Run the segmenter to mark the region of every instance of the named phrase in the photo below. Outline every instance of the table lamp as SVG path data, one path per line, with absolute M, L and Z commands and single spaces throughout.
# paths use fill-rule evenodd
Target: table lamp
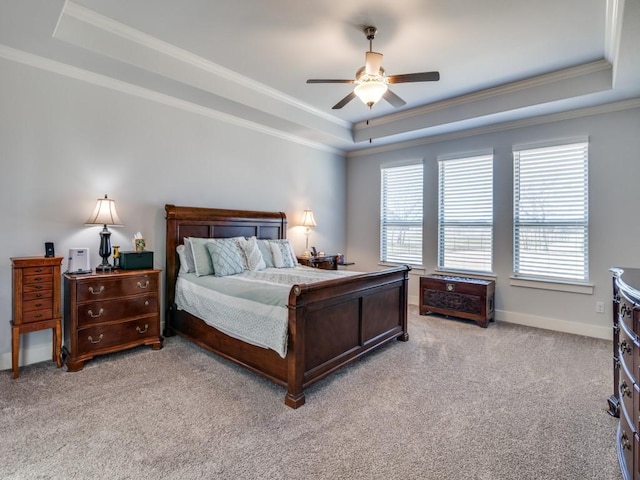
M 306 209 L 303 213 L 301 224 L 302 226 L 306 227 L 305 233 L 306 237 L 306 247 L 304 252 L 302 256 L 306 258 L 312 257 L 309 251 L 309 238 L 311 231 L 311 227 L 317 226 L 314 217 L 312 210 Z
M 108 198 L 106 193 L 104 197 L 97 199 L 97 203 L 94 211 L 84 225 L 103 225 L 103 229 L 100 233 L 101 240 L 100 245 L 99 254 L 102 258 L 101 264 L 96 267 L 96 271 L 109 271 L 113 268 L 109 263 L 108 259 L 111 254 L 111 248 L 110 239 L 111 233 L 106 226 L 123 226 L 116 212 L 114 200 Z

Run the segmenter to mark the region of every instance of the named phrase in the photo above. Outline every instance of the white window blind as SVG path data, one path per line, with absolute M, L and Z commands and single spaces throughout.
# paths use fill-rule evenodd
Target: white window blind
M 423 163 L 406 165 L 385 167 L 381 168 L 381 247 L 380 258 L 381 262 L 408 264 L 416 266 L 422 266 L 423 232 Z
M 457 270 L 473 272 L 492 272 L 493 220 L 493 156 L 489 154 L 464 158 L 443 160 L 439 160 L 439 217 L 438 268 L 444 270 Z
M 588 143 L 584 142 L 557 146 L 514 151 L 514 276 L 556 280 L 587 281 L 589 276 L 588 267 Z

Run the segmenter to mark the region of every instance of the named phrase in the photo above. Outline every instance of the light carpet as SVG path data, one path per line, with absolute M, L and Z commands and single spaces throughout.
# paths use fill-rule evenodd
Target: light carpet
M 143 347 L 90 360 L 81 372 L 69 373 L 49 362 L 23 367 L 16 381 L 8 370 L 0 373 L 0 479 L 382 479 L 575 480 L 621 478 L 615 447 L 616 420 L 605 413 L 612 386 L 611 342 L 498 322 L 484 329 L 472 322 L 418 315 L 417 307 L 410 307 L 409 342 L 394 342 L 305 390 L 307 403 L 296 411 L 283 405 L 285 390 L 178 337 L 167 338 L 161 351 Z

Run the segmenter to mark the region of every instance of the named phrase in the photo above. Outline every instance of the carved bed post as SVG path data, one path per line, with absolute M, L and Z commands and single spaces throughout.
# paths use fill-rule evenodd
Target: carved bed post
M 301 292 L 299 285 L 294 285 L 291 290 L 289 297 L 288 328 L 288 333 L 289 341 L 286 360 L 288 365 L 287 372 L 287 393 L 285 397 L 285 404 L 290 407 L 295 409 L 301 406 L 305 403 L 305 395 L 303 389 L 303 378 L 305 369 L 304 360 L 305 356 L 304 351 L 305 346 L 304 339 L 304 325 L 299 324 L 305 320 L 300 309 L 304 308 L 297 304 L 297 301 Z

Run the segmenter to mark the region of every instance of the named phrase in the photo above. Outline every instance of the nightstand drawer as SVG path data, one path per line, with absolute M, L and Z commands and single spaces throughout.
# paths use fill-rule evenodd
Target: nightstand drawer
M 115 347 L 122 348 L 128 344 L 132 344 L 148 338 L 157 338 L 159 335 L 159 323 L 155 317 L 137 319 L 133 321 L 106 325 L 99 325 L 78 330 L 78 354 Z
M 98 279 L 81 283 L 77 287 L 77 303 L 83 302 L 119 298 L 130 295 L 136 295 L 148 292 L 156 292 L 158 289 L 158 275 L 139 275 L 131 277 L 104 279 Z
M 149 294 L 121 299 L 108 300 L 101 302 L 92 302 L 79 305 L 77 309 L 78 326 L 82 327 L 94 324 L 103 323 L 120 319 L 136 317 L 158 313 L 158 299 L 157 294 Z

